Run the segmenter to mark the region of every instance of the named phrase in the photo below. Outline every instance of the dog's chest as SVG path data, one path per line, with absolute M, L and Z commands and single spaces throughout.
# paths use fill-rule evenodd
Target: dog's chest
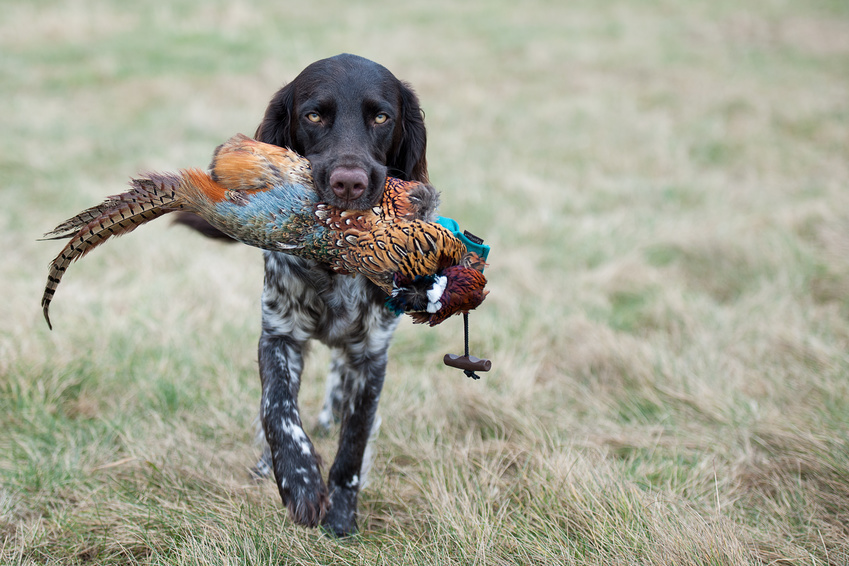
M 268 333 L 289 336 L 299 342 L 314 338 L 330 346 L 349 346 L 353 344 L 368 344 L 379 347 L 389 340 L 399 319 L 384 306 L 385 295 L 363 276 L 339 275 L 313 262 L 280 253 L 265 252 L 265 283 L 262 300 L 263 330 Z

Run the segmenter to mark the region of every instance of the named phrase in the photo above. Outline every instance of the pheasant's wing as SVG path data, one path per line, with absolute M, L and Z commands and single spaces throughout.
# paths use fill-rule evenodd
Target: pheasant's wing
M 341 258 L 348 270 L 362 273 L 387 292 L 391 293 L 393 276 L 398 273 L 411 278 L 430 275 L 449 266 L 459 264 L 466 252 L 465 246 L 448 231 L 440 225 L 417 220 L 381 224 L 369 231 L 360 233 L 354 242 L 349 238 L 348 243 L 351 244 Z
M 439 194 L 429 185 L 388 179 L 381 206 L 377 211 L 380 218 L 372 229 L 352 234 L 350 230 L 343 241 L 351 246 L 340 258 L 351 270 L 364 274 L 388 294 L 387 306 L 397 313 L 408 312 L 417 323 L 425 322 L 432 326 L 459 312 L 467 312 L 480 304 L 488 292 L 484 290 L 486 279 L 482 273 L 485 263 L 484 259 L 468 250 L 465 244 L 448 229 L 434 221 Z
M 312 188 L 312 176 L 309 161 L 288 149 L 256 141 L 242 134 L 237 134 L 216 148 L 210 167 L 211 177 L 228 191 L 239 191 L 247 193 L 242 198 L 258 191 L 266 191 L 275 186 L 286 185 L 306 185 Z M 240 195 L 227 195 L 232 199 L 240 199 Z
M 314 188 L 309 162 L 291 150 L 259 142 L 238 133 L 215 150 L 207 181 L 195 173 L 186 184 L 186 193 L 198 190 L 203 193 L 203 198 L 196 199 L 203 204 L 195 212 L 227 235 L 246 244 L 269 250 L 292 253 L 310 245 L 320 227 L 314 214 L 318 196 Z

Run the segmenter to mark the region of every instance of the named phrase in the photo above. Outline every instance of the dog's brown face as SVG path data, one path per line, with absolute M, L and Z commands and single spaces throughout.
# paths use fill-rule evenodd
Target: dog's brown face
M 275 96 L 257 133 L 258 140 L 290 147 L 310 160 L 316 187 L 322 201 L 345 209 L 366 209 L 379 202 L 387 175 L 413 180 L 426 181 L 425 134 L 421 111 L 414 93 L 386 69 L 375 63 L 354 55 L 341 55 L 313 63 Z

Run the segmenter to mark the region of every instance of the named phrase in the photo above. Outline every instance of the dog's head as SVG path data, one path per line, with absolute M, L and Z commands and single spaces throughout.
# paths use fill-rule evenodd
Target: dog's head
M 310 160 L 315 184 L 321 200 L 337 207 L 348 209 L 364 209 L 379 203 L 387 175 L 426 182 L 426 135 L 422 112 L 416 95 L 407 84 L 399 80 L 383 66 L 358 56 L 343 54 L 315 62 L 304 69 L 294 80 L 275 94 L 256 133 L 256 140 L 292 148 Z

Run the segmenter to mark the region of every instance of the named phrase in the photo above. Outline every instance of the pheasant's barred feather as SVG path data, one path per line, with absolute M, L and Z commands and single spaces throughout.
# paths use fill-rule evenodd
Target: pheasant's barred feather
M 69 238 L 75 235 L 81 228 L 115 206 L 114 202 L 116 197 L 109 197 L 100 205 L 87 209 L 76 216 L 62 223 L 51 231 L 44 234 L 43 240 L 49 240 Z
M 347 267 L 359 265 L 374 272 L 375 276 L 370 278 L 390 294 L 392 287 L 392 276 L 396 271 L 410 277 L 435 273 L 449 266 L 458 264 L 466 252 L 465 247 L 444 228 L 436 224 L 415 220 L 401 223 L 382 223 L 376 228 L 359 236 L 356 242 L 345 255 L 343 265 Z
M 130 232 L 140 225 L 173 210 L 180 209 L 175 189 L 179 182 L 179 178 L 167 175 L 151 175 L 150 178 L 133 179 L 131 191 L 107 198 L 102 204 L 91 208 L 64 222 L 46 235 L 53 235 L 62 232 L 66 235 L 57 237 L 71 237 L 71 239 L 51 263 L 49 268 L 48 279 L 41 302 L 44 315 L 49 327 L 53 329 L 49 319 L 49 306 L 56 289 L 70 263 L 80 258 L 112 236 L 117 236 Z
M 383 210 L 391 211 L 393 218 L 410 221 L 417 219 L 432 223 L 436 218 L 436 211 L 439 201 L 439 193 L 431 186 L 426 184 L 406 182 L 396 178 L 388 178 L 386 184 L 382 201 Z
M 113 236 L 124 234 L 140 225 L 166 213 L 178 210 L 193 212 L 238 241 L 268 250 L 284 252 L 325 264 L 340 273 L 362 273 L 389 294 L 389 307 L 407 312 L 425 305 L 427 312 L 414 316 L 417 321 L 435 324 L 454 313 L 475 308 L 484 298 L 483 260 L 470 251 L 452 232 L 434 222 L 438 193 L 429 185 L 388 178 L 380 205 L 367 210 L 343 210 L 318 202 L 308 161 L 291 150 L 259 142 L 238 133 L 215 150 L 209 173 L 196 169 L 184 169 L 175 174 L 151 174 L 131 181 L 131 191 L 116 195 L 60 224 L 46 235 L 50 239 L 72 237 L 51 265 L 41 304 L 49 326 L 48 309 L 56 289 L 69 264 Z M 399 281 L 412 286 L 406 290 L 398 288 Z

